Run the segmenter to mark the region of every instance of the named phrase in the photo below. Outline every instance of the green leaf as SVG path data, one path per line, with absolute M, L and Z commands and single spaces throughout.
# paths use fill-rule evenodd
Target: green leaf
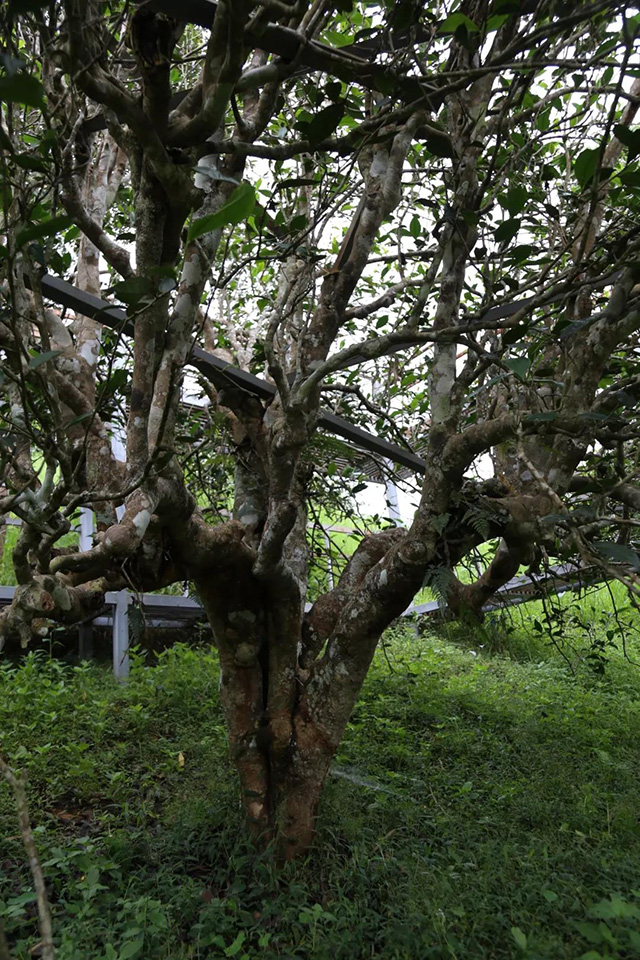
M 503 345 L 510 345 L 516 343 L 526 335 L 529 328 L 528 324 L 520 324 L 515 327 L 503 333 L 502 340 Z
M 619 177 L 620 181 L 626 186 L 635 189 L 640 187 L 640 170 L 629 170 L 620 174 Z
M 503 199 L 503 206 L 507 209 L 511 216 L 518 214 L 525 208 L 530 192 L 523 186 L 519 185 L 511 188 Z
M 640 557 L 637 552 L 628 545 L 620 544 L 613 542 L 605 542 L 597 541 L 592 544 L 600 555 L 614 562 L 627 564 L 637 571 L 640 571 Z
M 430 522 L 432 527 L 440 534 L 444 531 L 450 520 L 450 513 L 444 513 L 433 517 L 432 517 Z
M 207 233 L 223 227 L 229 224 L 237 224 L 247 219 L 252 212 L 256 201 L 255 188 L 244 181 L 234 190 L 229 199 L 217 212 L 194 220 L 190 225 L 187 236 L 187 243 Z
M 616 137 L 623 145 L 627 147 L 629 152 L 628 157 L 629 161 L 634 160 L 640 153 L 640 129 L 631 130 L 628 126 L 619 124 L 614 126 L 613 131 Z
M 66 229 L 73 224 L 72 218 L 66 215 L 60 215 L 30 226 L 26 227 L 17 234 L 17 243 L 19 247 L 29 242 L 47 237 L 58 233 Z
M 135 940 L 127 943 L 123 946 L 119 954 L 119 960 L 127 960 L 138 955 L 142 951 L 144 942 L 143 940 Z
M 541 178 L 544 182 L 558 178 L 559 174 L 558 170 L 550 164 L 544 163 L 541 169 Z
M 353 36 L 349 34 L 345 34 L 332 30 L 327 30 L 325 34 L 326 38 L 332 46 L 339 48 L 353 43 Z
M 242 931 L 237 934 L 237 935 L 231 945 L 225 949 L 225 955 L 228 957 L 233 957 L 238 954 L 246 938 L 246 933 Z
M 513 218 L 506 221 L 499 225 L 494 234 L 496 241 L 501 242 L 508 243 L 515 237 L 519 230 L 521 225 L 521 220 L 517 218 Z
M 66 428 L 80 423 L 94 416 L 95 410 L 85 411 L 85 412 L 69 421 L 65 425 Z
M 523 423 L 548 422 L 552 421 L 558 418 L 560 414 L 558 412 L 551 411 L 541 412 L 529 414 L 523 418 Z
M 489 33 L 500 28 L 509 18 L 509 14 L 500 14 L 493 16 L 489 17 L 487 24 L 487 33 Z
M 522 951 L 526 951 L 528 942 L 527 938 L 523 931 L 519 927 L 511 927 L 511 933 L 513 938 L 517 945 Z
M 52 350 L 37 354 L 29 360 L 28 367 L 31 370 L 37 369 L 41 365 L 59 356 L 64 351 L 60 350 Z
M 536 250 L 532 245 L 524 244 L 519 244 L 509 250 L 509 256 L 512 263 L 516 264 L 521 263 L 530 259 Z
M 329 137 L 333 134 L 344 115 L 345 110 L 344 103 L 340 102 L 336 102 L 331 104 L 313 116 L 308 125 L 307 132 L 308 139 L 315 144 Z
M 13 75 L 0 78 L 0 101 L 7 103 L 17 103 L 36 108 L 41 108 L 44 104 L 43 93 L 43 86 L 37 78 L 24 72 L 20 72 Z
M 120 281 L 114 285 L 113 291 L 117 298 L 128 305 L 136 305 L 146 299 L 152 299 L 156 291 L 154 281 L 147 277 L 131 277 L 126 280 Z
M 47 164 L 42 158 L 28 154 L 18 154 L 13 157 L 14 163 L 23 169 L 30 170 L 36 172 L 47 172 Z
M 574 173 L 582 190 L 586 186 L 593 177 L 595 173 L 600 152 L 598 148 L 583 150 L 575 160 L 573 165 Z
M 576 926 L 580 933 L 591 943 L 596 944 L 600 944 L 604 942 L 604 938 L 599 925 L 587 922 L 577 922 Z
M 440 25 L 438 29 L 438 33 L 443 34 L 455 33 L 460 27 L 464 27 L 467 33 L 479 32 L 479 27 L 467 16 L 460 12 L 456 12 L 449 15 Z
M 308 219 L 304 214 L 300 214 L 294 217 L 293 217 L 289 224 L 289 232 L 297 232 L 304 229 L 307 225 Z
M 426 147 L 433 156 L 445 158 L 453 158 L 455 155 L 451 139 L 445 134 L 440 136 L 436 133 L 429 133 L 425 138 Z
M 531 365 L 531 360 L 525 357 L 516 357 L 518 358 L 506 359 L 505 364 L 519 379 L 523 380 Z

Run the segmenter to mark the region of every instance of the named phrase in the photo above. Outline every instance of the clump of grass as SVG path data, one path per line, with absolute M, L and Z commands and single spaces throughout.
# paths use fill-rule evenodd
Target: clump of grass
M 576 662 L 570 662 L 537 636 L 535 610 L 521 629 L 529 648 L 525 659 L 435 637 L 417 638 L 405 627 L 390 631 L 374 663 L 325 789 L 317 847 L 307 862 L 277 872 L 268 854 L 257 856 L 243 840 L 235 777 L 230 767 L 217 693 L 219 670 L 214 652 L 180 645 L 158 656 L 152 669 L 136 658 L 130 682 L 122 686 L 96 665 L 66 666 L 40 655 L 0 668 L 0 724 L 3 751 L 15 765 L 29 769 L 29 798 L 52 903 L 58 960 L 178 960 L 225 957 L 303 960 L 377 957 L 385 960 L 539 958 L 543 960 L 639 956 L 640 926 L 638 793 L 639 789 L 640 673 L 611 645 L 604 675 L 589 668 L 589 641 L 575 634 Z M 17 957 L 25 957 L 37 941 L 33 897 L 8 789 L 0 791 L 0 913 Z

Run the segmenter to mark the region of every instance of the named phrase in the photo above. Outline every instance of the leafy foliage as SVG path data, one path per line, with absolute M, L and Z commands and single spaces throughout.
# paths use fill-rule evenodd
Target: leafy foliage
M 633 955 L 640 928 L 635 866 L 638 854 L 636 741 L 640 719 L 637 675 L 615 650 L 605 679 L 577 666 L 577 674 L 531 628 L 531 617 L 515 618 L 514 660 L 432 638 L 419 642 L 406 630 L 387 633 L 333 769 L 322 812 L 322 843 L 307 864 L 276 874 L 269 856 L 257 857 L 238 840 L 238 812 L 217 696 L 218 668 L 215 656 L 204 649 L 179 646 L 161 655 L 152 670 L 137 660 L 128 687 L 117 686 L 102 667 L 70 667 L 31 654 L 19 667 L 5 663 L 0 672 L 0 720 L 14 765 L 28 766 L 30 800 L 52 900 L 59 960 L 212 957 L 364 958 L 373 952 L 387 960 L 449 957 L 452 950 L 473 960 L 522 956 L 547 960 Z M 33 900 L 9 793 L 0 789 L 0 825 L 4 838 L 0 915 L 20 956 L 34 943 Z M 575 634 L 576 665 L 587 649 Z

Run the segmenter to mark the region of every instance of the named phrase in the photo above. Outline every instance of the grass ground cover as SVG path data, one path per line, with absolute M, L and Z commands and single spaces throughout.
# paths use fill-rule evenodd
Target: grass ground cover
M 417 960 L 424 958 L 565 960 L 640 957 L 640 852 L 639 797 L 640 671 L 607 642 L 605 664 L 589 659 L 593 639 L 574 621 L 566 599 L 564 655 L 532 626 L 545 612 L 530 604 L 526 620 L 489 623 L 483 634 L 459 629 L 418 638 L 406 626 L 389 632 L 375 660 L 327 785 L 316 852 L 303 864 L 277 872 L 268 855 L 257 856 L 242 842 L 240 816 L 217 695 L 218 666 L 215 654 L 206 648 L 178 646 L 161 655 L 152 669 L 135 656 L 130 683 L 118 686 L 103 666 L 68 666 L 39 654 L 0 668 L 0 729 L 3 755 L 29 771 L 29 800 L 52 902 L 59 960 L 176 960 L 235 957 L 291 960 L 373 958 Z M 0 913 L 16 958 L 26 960 L 37 941 L 34 900 L 8 787 L 0 785 Z M 614 619 L 603 592 L 576 608 L 601 637 Z

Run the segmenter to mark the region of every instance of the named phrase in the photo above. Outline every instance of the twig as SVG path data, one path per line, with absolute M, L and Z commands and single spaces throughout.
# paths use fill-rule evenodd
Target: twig
M 11 960 L 11 956 L 9 950 L 8 943 L 5 936 L 3 926 L 0 920 L 0 960 Z
M 42 960 L 54 960 L 54 954 L 51 915 L 42 868 L 31 828 L 25 788 L 26 777 L 24 773 L 17 775 L 5 761 L 0 756 L 0 771 L 12 789 L 15 797 L 20 828 L 25 849 L 28 855 L 30 868 L 37 897 L 39 928 L 41 939 L 41 954 Z M 0 936 L 0 960 L 3 960 L 2 953 L 4 947 L 2 943 L 3 936 Z M 10 957 L 7 951 L 6 956 Z

